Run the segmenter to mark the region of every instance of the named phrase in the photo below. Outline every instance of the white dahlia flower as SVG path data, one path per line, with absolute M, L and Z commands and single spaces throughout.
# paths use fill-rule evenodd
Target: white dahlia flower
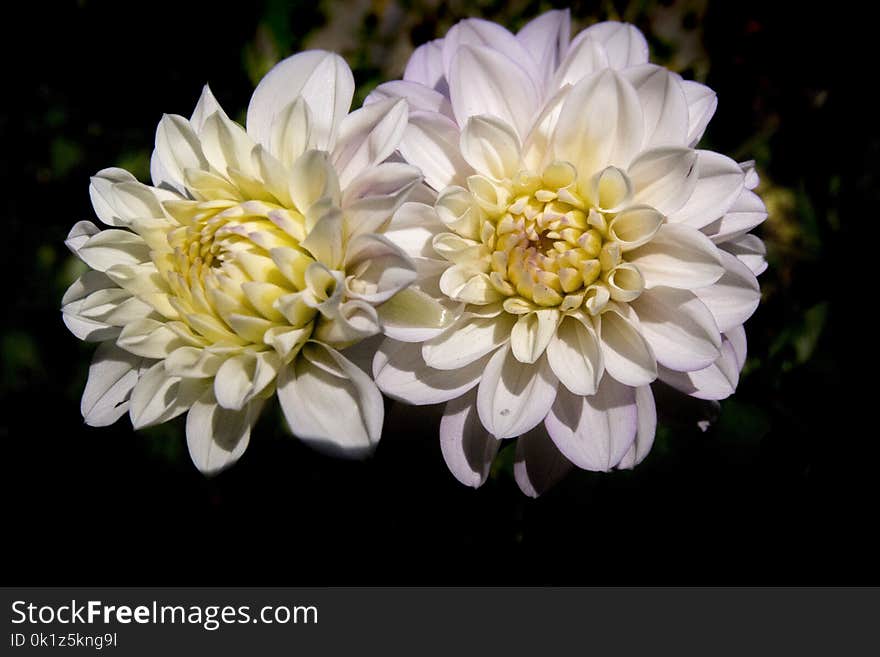
M 421 170 L 437 195 L 434 207 L 420 207 L 421 225 L 402 246 L 420 265 L 419 291 L 443 300 L 453 320 L 446 328 L 407 332 L 385 340 L 374 360 L 374 375 L 380 388 L 391 397 L 415 404 L 447 402 L 440 428 L 443 455 L 454 476 L 467 485 L 480 486 L 503 439 L 517 438 L 515 476 L 525 494 L 538 495 L 574 465 L 596 471 L 633 467 L 645 457 L 653 441 L 657 421 L 651 385 L 657 379 L 699 399 L 719 400 L 733 393 L 746 354 L 743 324 L 757 308 L 760 295 L 756 276 L 764 266 L 762 241 L 747 233 L 766 218 L 753 167 L 696 147 L 717 104 L 714 91 L 648 62 L 648 46 L 642 34 L 631 25 L 607 22 L 586 29 L 570 41 L 569 12 L 551 10 L 515 34 L 486 20 L 462 20 L 445 37 L 416 49 L 401 80 L 379 86 L 365 106 L 406 97 L 412 111 L 398 151 Z
M 86 423 L 96 426 L 112 424 L 127 411 L 135 428 L 159 424 L 187 411 L 186 440 L 195 465 L 205 473 L 220 470 L 241 457 L 263 403 L 276 392 L 293 434 L 320 450 L 353 458 L 370 452 L 380 438 L 384 410 L 381 396 L 372 379 L 339 351 L 381 331 L 383 317 L 400 324 L 409 312 L 427 315 L 436 304 L 404 289 L 416 276 L 414 262 L 383 233 L 395 230 L 394 215 L 423 178 L 413 165 L 385 161 L 397 148 L 409 116 L 406 101 L 392 98 L 348 114 L 354 88 L 352 73 L 340 56 L 309 50 L 279 63 L 258 85 L 248 106 L 246 130 L 228 118 L 206 86 L 191 119 L 167 114 L 158 126 L 151 170 L 154 186 L 143 185 L 123 169 L 104 169 L 93 178 L 90 192 L 97 218 L 113 228 L 101 230 L 88 221 L 76 224 L 66 243 L 91 269 L 72 285 L 63 299 L 63 317 L 70 330 L 81 339 L 99 342 L 81 404 Z

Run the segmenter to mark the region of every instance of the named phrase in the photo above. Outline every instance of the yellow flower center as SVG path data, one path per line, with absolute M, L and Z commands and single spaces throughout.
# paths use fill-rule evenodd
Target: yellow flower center
M 585 195 L 578 187 L 576 170 L 569 163 L 557 162 L 546 167 L 540 176 L 529 172 L 522 172 L 512 181 L 487 193 L 483 188 L 486 179 L 470 179 L 471 192 L 483 211 L 480 239 L 490 254 L 491 268 L 489 278 L 494 289 L 507 298 L 505 306 L 515 312 L 519 305 L 517 298 L 544 307 L 557 307 L 564 311 L 584 305 L 591 314 L 600 313 L 609 300 L 632 301 L 640 295 L 644 285 L 641 274 L 636 267 L 625 260 L 625 251 L 632 247 L 630 239 L 645 228 L 644 217 L 634 216 L 632 210 L 622 211 L 630 196 L 629 183 L 621 171 L 610 168 L 597 177 Z M 645 207 L 634 209 L 636 213 L 655 212 Z

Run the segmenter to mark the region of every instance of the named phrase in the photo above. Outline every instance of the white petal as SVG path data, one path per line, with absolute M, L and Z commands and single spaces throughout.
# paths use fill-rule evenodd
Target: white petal
M 488 433 L 480 421 L 476 406 L 476 390 L 472 391 L 447 403 L 444 410 L 439 429 L 441 452 L 445 462 L 456 479 L 464 485 L 477 488 L 484 483 L 489 473 L 492 463 L 501 443 Z
M 562 455 L 549 436 L 546 429 L 543 425 L 539 425 L 517 439 L 514 467 L 514 473 L 515 479 L 521 491 L 527 496 L 535 498 L 544 493 L 561 480 L 572 469 L 572 464 Z
M 662 67 L 649 64 L 626 69 L 624 74 L 634 86 L 642 104 L 645 120 L 645 140 L 642 148 L 649 149 L 664 145 L 683 146 L 688 144 L 688 107 L 680 76 L 673 73 Z
M 529 22 L 517 33 L 516 37 L 529 53 L 537 66 L 538 80 L 550 81 L 556 69 L 569 47 L 571 31 L 570 9 L 547 11 Z
M 463 186 L 467 176 L 471 174 L 472 170 L 462 157 L 459 148 L 460 135 L 458 127 L 453 120 L 440 114 L 431 112 L 413 111 L 399 147 L 400 154 L 410 163 L 420 168 L 424 175 L 426 183 L 436 191 L 440 191 L 451 185 Z
M 644 131 L 644 118 L 637 94 L 629 82 L 613 70 L 603 69 L 588 76 L 575 85 L 568 93 L 560 113 L 553 141 L 555 158 L 574 163 L 585 180 L 610 165 L 626 168 L 642 144 Z
M 628 253 L 627 260 L 638 267 L 644 278 L 646 287 L 665 286 L 686 289 L 695 289 L 705 287 L 717 281 L 724 272 L 719 251 L 706 236 L 691 227 L 674 224 L 664 224 L 652 241 Z
M 560 64 L 553 77 L 551 88 L 558 89 L 567 84 L 575 84 L 593 72 L 606 68 L 608 64 L 608 56 L 604 47 L 599 41 L 589 38 L 582 38 L 573 43 L 564 55 Z
M 449 70 L 450 97 L 458 125 L 465 125 L 468 118 L 477 115 L 492 115 L 515 128 L 519 137 L 525 137 L 531 126 L 531 120 L 538 107 L 540 93 L 526 69 L 520 64 L 530 58 L 516 61 L 496 50 L 483 46 L 463 45 L 456 51 Z
M 757 280 L 751 270 L 736 257 L 722 250 L 720 254 L 725 270 L 721 278 L 713 285 L 695 290 L 696 294 L 711 312 L 721 331 L 727 331 L 744 323 L 755 311 L 760 302 L 760 288 Z
M 430 367 L 443 370 L 455 370 L 470 364 L 496 349 L 509 340 L 515 319 L 505 313 L 499 316 L 483 319 L 471 317 L 466 315 L 438 336 L 425 342 L 422 348 L 422 355 L 426 364 Z
M 687 101 L 689 114 L 688 145 L 694 147 L 702 137 L 709 122 L 714 114 L 717 107 L 717 97 L 714 91 L 708 87 L 693 81 L 685 80 L 682 84 Z
M 289 190 L 291 198 L 297 208 L 302 214 L 306 214 L 314 204 L 324 199 L 328 199 L 332 205 L 338 203 L 341 197 L 339 182 L 336 172 L 329 161 L 327 153 L 317 150 L 308 150 L 296 160 L 291 173 Z
M 524 433 L 535 427 L 543 420 L 553 403 L 558 382 L 544 356 L 534 364 L 524 364 L 516 359 L 507 345 L 497 350 L 487 364 L 478 390 L 477 405 L 482 424 L 497 438 L 510 438 Z
M 104 271 L 115 265 L 136 265 L 150 261 L 150 249 L 146 242 L 137 234 L 125 230 L 109 229 L 95 233 L 80 245 L 76 253 L 89 267 L 98 271 Z
M 606 21 L 594 25 L 581 32 L 572 42 L 572 49 L 579 40 L 586 38 L 595 39 L 603 45 L 608 54 L 609 66 L 616 69 L 622 69 L 648 62 L 649 52 L 648 45 L 642 33 L 633 25 L 611 21 Z
M 435 39 L 424 44 L 415 49 L 408 61 L 403 76 L 403 80 L 420 84 L 431 89 L 445 90 L 445 77 L 443 59 L 443 39 Z
M 740 196 L 744 188 L 744 175 L 738 164 L 730 158 L 711 151 L 696 151 L 698 156 L 695 169 L 698 176 L 692 194 L 683 207 L 673 212 L 667 212 L 669 221 L 675 223 L 686 224 L 698 229 L 708 225 L 726 213 Z
M 358 367 L 335 350 L 319 343 L 309 342 L 295 361 L 281 371 L 278 380 L 278 396 L 285 416 L 293 433 L 316 450 L 345 458 L 363 458 L 373 451 L 380 438 L 384 415 L 384 408 L 381 395 L 372 380 Z
M 415 167 L 397 162 L 386 162 L 364 170 L 353 179 L 343 194 L 342 203 L 346 218 L 346 230 L 349 235 L 380 232 L 391 219 L 394 214 L 409 198 L 410 193 L 422 180 L 421 172 Z
M 339 55 L 319 50 L 300 52 L 280 62 L 261 80 L 254 92 L 247 111 L 247 132 L 256 142 L 268 147 L 270 142 L 271 128 L 276 115 L 298 96 L 302 96 L 311 111 L 311 146 L 322 150 L 332 151 L 339 125 L 348 112 L 354 92 L 354 81 L 351 71 L 346 63 Z
M 249 402 L 262 392 L 276 377 L 281 367 L 281 359 L 274 350 L 254 353 L 247 351 L 227 359 L 216 373 L 213 384 L 214 393 L 219 404 L 228 410 L 241 410 Z
M 677 371 L 692 371 L 705 368 L 717 359 L 721 344 L 721 335 L 712 313 L 693 292 L 665 287 L 656 287 L 645 292 L 630 305 L 638 313 L 642 333 L 661 365 Z
M 189 121 L 179 115 L 165 115 L 160 122 L 156 132 L 155 145 L 155 157 L 163 172 L 170 178 L 169 182 L 179 189 L 184 187 L 186 169 L 194 169 L 206 171 L 210 168 L 204 154 L 198 137 Z
M 432 244 L 434 236 L 446 229 L 440 221 L 434 208 L 422 203 L 407 202 L 398 209 L 394 214 L 389 225 L 382 234 L 411 257 L 432 258 L 436 257 Z
M 83 221 L 76 222 L 69 232 L 65 240 L 65 244 L 74 255 L 78 255 L 80 248 L 89 241 L 91 237 L 101 232 L 100 228 L 90 221 Z
M 422 405 L 444 402 L 459 397 L 477 384 L 490 357 L 488 355 L 456 370 L 438 370 L 427 366 L 422 357 L 420 344 L 400 342 L 388 339 L 380 345 L 373 362 L 373 374 L 378 387 L 388 396 L 411 404 Z
M 751 270 L 756 277 L 767 269 L 768 264 L 766 260 L 766 247 L 763 241 L 756 236 L 751 234 L 741 236 L 726 242 L 720 246 L 722 249 L 734 255 Z
M 286 167 L 291 167 L 302 154 L 312 146 L 311 129 L 311 111 L 307 103 L 301 96 L 298 96 L 276 114 L 271 123 L 267 151 Z
M 765 221 L 768 215 L 763 201 L 752 191 L 745 189 L 724 216 L 700 229 L 716 244 L 721 244 L 738 238 Z
M 347 284 L 348 297 L 362 299 L 372 304 L 383 303 L 414 281 L 416 277 L 416 269 L 411 259 L 385 236 L 374 234 L 357 235 L 349 244 L 345 258 L 346 271 L 357 271 Z
M 474 18 L 460 21 L 448 31 L 443 41 L 443 66 L 452 87 L 451 71 L 455 67 L 454 59 L 467 46 L 476 48 L 483 47 L 493 51 L 518 64 L 532 81 L 537 83 L 540 79 L 540 72 L 536 63 L 520 40 L 499 24 L 487 20 Z
M 437 336 L 445 330 L 454 319 L 456 313 L 437 298 L 413 287 L 410 287 L 397 293 L 388 301 L 379 306 L 378 312 L 384 333 L 389 337 L 406 342 L 423 342 Z
M 598 338 L 592 327 L 571 317 L 565 317 L 547 347 L 547 359 L 554 373 L 563 385 L 576 395 L 590 395 L 595 393 L 604 371 L 604 365 Z
M 130 394 L 138 380 L 138 375 L 143 359 L 120 348 L 108 341 L 101 344 L 95 352 L 89 370 L 88 378 L 81 401 L 81 412 L 86 424 L 97 427 L 110 425 L 128 411 Z
M 701 370 L 693 372 L 677 372 L 663 368 L 659 368 L 659 379 L 684 393 L 699 399 L 710 400 L 721 400 L 733 394 L 738 383 L 739 375 L 738 355 L 731 340 L 724 336 L 720 356 L 713 364 Z
M 199 400 L 194 403 L 187 416 L 186 427 L 187 446 L 191 459 L 201 473 L 210 475 L 218 473 L 232 465 L 242 456 L 248 445 L 252 428 L 258 417 L 263 404 L 263 400 L 255 400 L 239 411 L 228 410 L 218 405 L 211 389 L 208 389 Z
M 560 312 L 555 309 L 542 309 L 519 317 L 510 334 L 511 349 L 515 358 L 523 363 L 531 364 L 536 362 L 538 358 L 542 356 L 548 345 L 554 337 L 560 320 Z
M 188 410 L 209 386 L 202 379 L 184 379 L 166 374 L 164 363 L 160 361 L 153 365 L 141 375 L 131 394 L 129 413 L 134 428 L 138 429 L 168 421 Z
M 654 441 L 656 431 L 657 419 L 656 408 L 653 394 L 650 386 L 644 386 L 636 389 L 636 403 L 638 414 L 638 426 L 635 441 L 616 467 L 624 469 L 630 469 L 641 463 L 650 451 Z
M 520 168 L 520 140 L 511 126 L 491 116 L 471 116 L 461 134 L 461 152 L 467 162 L 479 173 L 498 181 L 514 178 Z
M 638 414 L 636 404 L 636 389 L 619 383 L 607 375 L 602 380 L 595 395 L 587 397 L 573 394 L 566 390 L 558 391 L 557 398 L 544 424 L 552 440 L 566 458 L 579 467 L 593 471 L 609 471 L 621 460 L 635 440 L 638 424 Z
M 183 339 L 179 333 L 173 330 L 164 322 L 148 318 L 144 318 L 125 325 L 117 340 L 117 345 L 134 354 L 148 358 L 164 358 L 176 349 L 187 345 L 187 341 Z
M 698 181 L 698 173 L 696 167 L 698 156 L 696 151 L 680 147 L 659 147 L 640 154 L 629 168 L 628 173 L 635 190 L 635 201 L 655 208 L 663 214 L 668 215 L 677 211 L 691 199 Z
M 203 88 L 199 99 L 190 118 L 190 122 L 197 134 L 202 128 L 207 118 L 216 112 L 224 112 L 207 84 Z
M 340 184 L 343 189 L 363 170 L 381 163 L 397 149 L 408 121 L 408 107 L 406 101 L 399 99 L 392 99 L 365 106 L 345 117 L 340 126 L 339 136 L 333 155 L 334 164 L 339 174 Z
M 607 310 L 601 316 L 599 335 L 606 372 L 623 384 L 634 386 L 642 386 L 651 382 L 657 377 L 656 360 L 650 347 L 639 331 L 637 319 L 627 305 L 617 305 L 610 302 Z
M 343 216 L 342 211 L 334 207 L 329 207 L 322 214 L 300 245 L 304 249 L 308 251 L 316 260 L 331 269 L 337 269 L 343 261 L 344 254 L 343 249 Z
M 253 177 L 256 173 L 253 166 L 251 153 L 255 145 L 253 141 L 241 126 L 232 121 L 221 112 L 216 112 L 205 120 L 203 127 L 199 134 L 200 141 L 205 156 L 213 167 L 222 173 L 229 173 L 231 169 Z
M 364 107 L 391 99 L 405 99 L 411 111 L 419 111 L 439 113 L 451 119 L 453 118 L 452 108 L 448 98 L 434 89 L 414 81 L 400 80 L 395 80 L 378 85 L 364 100 Z

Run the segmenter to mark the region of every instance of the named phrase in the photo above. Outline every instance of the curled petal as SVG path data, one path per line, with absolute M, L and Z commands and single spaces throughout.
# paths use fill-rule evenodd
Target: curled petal
M 500 442 L 488 433 L 480 421 L 476 407 L 476 390 L 446 403 L 440 425 L 440 446 L 444 460 L 455 478 L 464 485 L 477 488 L 484 483 L 489 473 L 492 462 L 499 449 Z
M 529 431 L 543 420 L 553 403 L 558 382 L 544 356 L 534 364 L 524 364 L 516 359 L 508 346 L 502 346 L 494 354 L 486 366 L 478 391 L 477 404 L 481 420 L 488 431 L 498 438 L 510 438 Z
M 408 107 L 406 101 L 399 99 L 390 99 L 365 106 L 345 117 L 341 123 L 339 136 L 333 156 L 334 163 L 338 172 L 341 186 L 345 188 L 358 173 L 382 162 L 397 149 L 407 124 L 408 116 Z
M 373 361 L 373 375 L 379 388 L 388 396 L 415 405 L 424 405 L 445 402 L 459 397 L 477 384 L 490 357 L 487 355 L 467 365 L 454 370 L 440 370 L 429 367 L 423 360 L 421 344 L 400 342 L 393 340 L 385 340 L 380 346 Z
M 718 280 L 724 272 L 719 251 L 706 236 L 691 227 L 674 224 L 664 224 L 650 242 L 630 252 L 627 259 L 639 268 L 645 280 L 646 287 L 665 286 L 691 290 L 709 286 Z
M 253 400 L 245 408 L 236 411 L 225 409 L 217 403 L 212 390 L 208 389 L 192 406 L 187 414 L 186 429 L 187 447 L 193 463 L 203 474 L 210 475 L 216 474 L 232 465 L 241 458 L 248 445 L 251 430 L 258 417 L 264 400 Z
M 620 462 L 635 439 L 638 426 L 638 414 L 636 404 L 636 389 L 619 383 L 612 378 L 605 376 L 594 396 L 577 396 L 566 390 L 559 391 L 555 402 L 544 424 L 553 441 L 565 457 L 580 468 L 595 471 L 608 471 Z
M 636 389 L 636 404 L 638 415 L 637 431 L 635 440 L 616 467 L 623 469 L 630 469 L 641 463 L 650 451 L 654 441 L 656 431 L 657 419 L 656 408 L 653 394 L 650 386 L 644 386 Z
M 293 433 L 316 450 L 336 456 L 348 458 L 362 458 L 373 452 L 380 438 L 384 415 L 384 407 L 380 392 L 368 375 L 337 351 L 321 343 L 309 342 L 295 361 L 281 370 L 278 379 L 278 396 L 283 411 Z
M 515 319 L 507 315 L 482 319 L 464 316 L 440 335 L 425 342 L 422 348 L 422 355 L 427 365 L 436 369 L 447 370 L 459 369 L 481 358 L 509 340 Z
M 95 352 L 89 370 L 88 378 L 81 401 L 81 412 L 87 425 L 98 427 L 112 424 L 128 411 L 130 395 L 139 377 L 139 371 L 143 364 L 143 359 L 120 348 L 109 341 L 101 344 Z
M 562 479 L 572 468 L 571 462 L 566 459 L 554 444 L 543 425 L 539 425 L 518 438 L 516 447 L 514 467 L 514 477 L 521 491 L 529 497 L 536 498 L 548 490 Z
M 637 318 L 626 305 L 618 305 L 611 302 L 601 317 L 599 334 L 606 371 L 619 382 L 631 386 L 639 386 L 646 385 L 654 380 L 657 375 L 656 359 L 650 347 L 638 329 Z
M 604 364 L 598 338 L 589 320 L 584 322 L 571 317 L 565 317 L 547 347 L 547 359 L 555 375 L 566 388 L 576 395 L 590 395 L 595 393 L 604 371 Z
M 347 115 L 354 92 L 354 79 L 348 66 L 340 56 L 326 51 L 313 50 L 299 53 L 280 62 L 263 78 L 255 90 L 247 111 L 247 131 L 255 142 L 270 146 L 272 127 L 276 115 L 281 112 L 299 95 L 306 101 L 311 111 L 311 142 L 314 148 L 332 152 L 341 120 Z

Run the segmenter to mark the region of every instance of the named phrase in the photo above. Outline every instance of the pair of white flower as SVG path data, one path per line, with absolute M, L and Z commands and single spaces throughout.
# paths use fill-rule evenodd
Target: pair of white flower
M 277 65 L 257 87 L 248 109 L 246 130 L 229 120 L 206 88 L 191 119 L 167 115 L 158 127 L 149 187 L 120 169 L 103 170 L 92 181 L 93 206 L 108 230 L 80 221 L 66 243 L 91 269 L 65 294 L 63 313 L 68 326 L 79 338 L 100 341 L 81 405 L 87 424 L 108 425 L 128 411 L 136 428 L 156 424 L 187 411 L 187 441 L 195 464 L 205 473 L 222 469 L 241 457 L 262 404 L 276 392 L 293 434 L 325 452 L 356 457 L 370 453 L 382 434 L 382 394 L 414 404 L 446 403 L 440 431 L 443 457 L 458 480 L 476 487 L 484 481 L 502 439 L 517 438 L 515 476 L 524 493 L 537 496 L 572 466 L 595 470 L 635 466 L 649 451 L 657 421 L 650 384 L 658 379 L 700 399 L 722 399 L 734 390 L 745 355 L 743 323 L 757 307 L 764 245 L 748 232 L 766 217 L 753 170 L 716 153 L 694 149 L 717 105 L 713 91 L 648 63 L 648 45 L 636 28 L 620 23 L 599 23 L 570 40 L 569 12 L 551 11 L 531 22 L 516 35 L 486 20 L 462 20 L 445 37 L 416 49 L 401 80 L 380 85 L 357 111 L 348 113 L 354 87 L 351 72 L 339 56 L 315 50 L 298 54 Z M 364 353 L 362 340 L 381 333 L 386 336 L 374 354 Z

